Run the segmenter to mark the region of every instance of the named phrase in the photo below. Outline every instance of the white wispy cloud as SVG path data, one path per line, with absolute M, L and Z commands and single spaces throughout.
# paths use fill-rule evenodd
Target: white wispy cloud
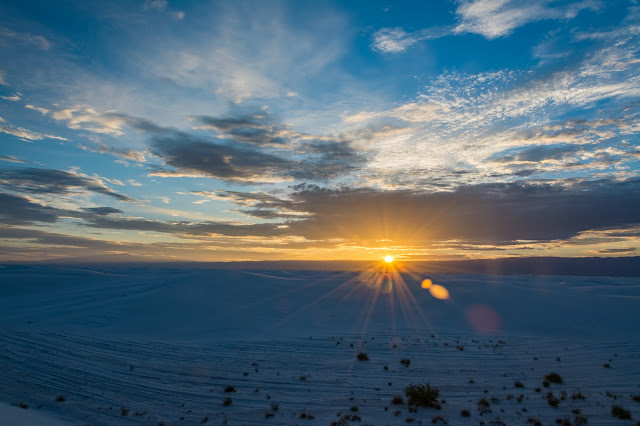
M 50 115 L 56 120 L 61 121 L 66 121 L 68 127 L 77 130 L 84 130 L 96 133 L 107 134 L 120 137 L 123 133 L 122 129 L 126 124 L 126 119 L 122 117 L 112 114 L 115 111 L 108 111 L 101 113 L 89 106 L 85 105 L 77 105 L 69 108 L 53 110 Z
M 15 102 L 19 101 L 21 98 L 19 93 L 16 93 L 11 96 L 1 96 L 2 99 Z
M 25 128 L 19 127 L 15 127 L 8 125 L 0 125 L 0 133 L 10 134 L 22 140 L 27 141 L 31 141 L 47 139 L 53 139 L 67 141 L 68 139 L 63 137 L 42 133 L 30 130 Z
M 50 110 L 44 108 L 38 107 L 28 104 L 24 106 L 26 107 L 25 108 L 33 110 L 39 112 L 43 115 L 47 115 L 50 111 Z
M 0 70 L 0 85 L 7 86 L 5 85 L 9 85 L 4 78 L 5 76 L 4 71 Z
M 432 80 L 415 100 L 383 111 L 365 111 L 343 116 L 345 123 L 360 125 L 390 124 L 400 130 L 372 140 L 369 146 L 377 152 L 368 165 L 367 182 L 387 185 L 393 182 L 411 186 L 419 179 L 448 186 L 463 182 L 501 180 L 518 177 L 516 173 L 566 172 L 581 170 L 603 170 L 613 167 L 619 167 L 633 157 L 633 150 L 625 148 L 622 154 L 605 153 L 591 148 L 562 161 L 548 160 L 543 167 L 528 167 L 528 163 L 506 165 L 485 161 L 500 152 L 534 146 L 616 144 L 640 132 L 637 114 L 632 106 L 627 106 L 627 112 L 611 110 L 595 119 L 585 120 L 599 103 L 606 101 L 619 103 L 632 102 L 640 96 L 640 64 L 637 60 L 639 50 L 638 37 L 631 31 L 620 31 L 619 36 L 602 44 L 579 62 L 557 70 L 534 69 L 526 70 L 504 70 L 474 74 L 447 72 Z M 567 113 L 580 120 L 558 120 Z
M 51 46 L 51 42 L 44 37 L 39 35 L 34 35 L 30 33 L 13 31 L 13 30 L 6 28 L 0 28 L 0 37 L 7 39 L 10 39 L 29 44 L 31 44 L 43 50 L 48 50 Z
M 601 6 L 601 2 L 594 0 L 586 0 L 557 5 L 547 0 L 459 0 L 455 13 L 457 22 L 447 27 L 441 27 L 427 28 L 407 33 L 402 27 L 382 28 L 373 34 L 371 46 L 373 50 L 383 53 L 397 53 L 404 52 L 410 47 L 421 41 L 440 38 L 450 35 L 471 34 L 478 34 L 490 40 L 510 35 L 516 29 L 529 23 L 545 20 L 567 20 L 575 18 L 581 10 L 598 10 Z

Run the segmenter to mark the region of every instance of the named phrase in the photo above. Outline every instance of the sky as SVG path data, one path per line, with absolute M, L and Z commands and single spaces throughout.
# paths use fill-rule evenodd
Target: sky
M 640 254 L 640 7 L 639 1 L 470 0 L 414 2 L 368 1 L 90 1 L 9 1 L 0 3 L 0 260 L 31 260 L 65 258 L 129 256 L 161 261 L 306 260 L 378 259 L 388 255 L 407 260 L 487 258 L 515 256 L 636 256 Z

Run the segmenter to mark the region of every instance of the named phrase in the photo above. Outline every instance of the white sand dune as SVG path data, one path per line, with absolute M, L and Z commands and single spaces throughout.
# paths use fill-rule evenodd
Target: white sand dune
M 525 425 L 529 416 L 549 425 L 564 417 L 575 424 L 577 408 L 593 424 L 634 424 L 610 416 L 613 403 L 629 409 L 635 422 L 640 419 L 640 404 L 630 398 L 640 393 L 640 338 L 637 331 L 640 308 L 640 278 L 450 275 L 428 276 L 449 290 L 450 300 L 438 300 L 420 286 L 421 277 L 404 276 L 406 285 L 396 283 L 393 292 L 381 293 L 356 274 L 309 271 L 265 271 L 188 270 L 178 268 L 7 266 L 0 270 L 0 401 L 27 403 L 29 410 L 10 407 L 13 418 L 0 409 L 0 425 L 14 424 L 15 412 L 44 414 L 74 424 L 200 424 L 205 420 L 212 424 L 328 424 L 349 418 L 351 424 L 405 424 L 407 419 L 429 423 L 438 415 L 452 424 L 500 423 Z M 390 405 L 393 395 L 402 395 L 407 384 L 429 383 L 441 390 L 442 410 L 422 408 L 411 414 L 407 405 Z M 563 376 L 564 383 L 542 387 L 543 375 L 553 371 Z M 476 403 L 482 398 L 489 400 L 491 412 L 480 414 Z M 550 406 L 544 396 L 550 391 L 561 400 L 557 407 Z M 357 361 L 358 350 L 368 354 L 369 361 Z M 236 392 L 225 394 L 225 386 L 234 386 Z M 461 417 L 462 409 L 469 409 L 471 417 Z M 400 359 L 410 359 L 409 367 L 401 366 Z M 230 407 L 222 404 L 228 395 L 232 400 Z M 586 399 L 570 398 L 580 392 Z M 517 379 L 525 388 L 513 386 Z M 314 417 L 300 418 L 302 412 Z

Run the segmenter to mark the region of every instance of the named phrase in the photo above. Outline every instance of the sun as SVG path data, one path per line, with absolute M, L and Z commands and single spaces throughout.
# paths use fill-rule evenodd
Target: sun
M 395 259 L 390 255 L 388 255 L 384 257 L 384 261 L 388 263 L 390 263 Z

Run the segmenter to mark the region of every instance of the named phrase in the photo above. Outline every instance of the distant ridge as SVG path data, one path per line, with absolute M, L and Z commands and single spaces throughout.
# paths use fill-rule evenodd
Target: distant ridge
M 527 275 L 562 275 L 585 276 L 619 276 L 636 277 L 640 276 L 640 256 L 633 257 L 596 257 L 578 258 L 544 257 L 508 258 L 440 261 L 408 261 L 404 263 L 411 271 L 426 273 L 456 273 L 512 275 L 516 274 Z M 369 261 L 300 261 L 296 260 L 282 261 L 241 261 L 219 262 L 179 262 L 154 261 L 126 254 L 106 256 L 42 260 L 29 262 L 21 261 L 2 261 L 1 265 L 64 265 L 91 266 L 108 265 L 112 266 L 167 267 L 210 269 L 260 270 L 318 270 L 357 271 L 371 266 L 377 262 Z

